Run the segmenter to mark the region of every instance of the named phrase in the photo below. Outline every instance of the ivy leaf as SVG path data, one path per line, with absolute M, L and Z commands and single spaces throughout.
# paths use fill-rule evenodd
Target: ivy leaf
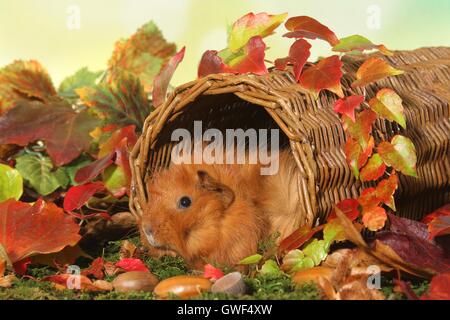
M 366 85 L 373 82 L 377 81 L 386 77 L 391 76 L 399 75 L 404 73 L 404 71 L 395 68 L 391 66 L 385 61 L 379 58 L 371 57 L 364 62 L 359 68 L 356 73 L 356 79 L 351 85 L 353 88 Z
M 71 187 L 67 192 L 64 198 L 64 202 L 63 204 L 64 210 L 68 211 L 72 211 L 80 208 L 96 193 L 104 189 L 104 186 L 102 182 L 94 182 L 92 183 L 87 183 L 82 185 L 76 186 Z
M 315 264 L 314 260 L 310 257 L 306 257 L 303 251 L 302 251 L 298 249 L 294 249 L 287 253 L 283 258 L 283 260 L 282 269 L 289 273 L 292 273 L 297 271 L 311 268 L 315 266 Z
M 345 233 L 342 225 L 339 221 L 338 219 L 332 219 L 332 220 L 326 223 L 324 228 L 323 231 L 323 239 L 327 245 L 328 248 L 333 242 L 338 241 L 342 241 L 346 239 L 345 237 Z
M 215 50 L 207 50 L 203 54 L 198 67 L 198 77 L 200 78 L 206 76 L 210 74 L 215 74 L 225 72 L 226 67 L 221 57 L 218 56 L 218 52 Z
M 332 50 L 336 52 L 347 52 L 358 51 L 362 52 L 366 50 L 370 50 L 377 49 L 384 54 L 390 56 L 394 54 L 383 45 L 378 45 L 374 44 L 368 39 L 360 35 L 352 35 L 350 36 L 339 39 L 339 43 L 334 46 Z
M 353 121 L 355 121 L 355 109 L 357 109 L 365 99 L 364 96 L 360 95 L 351 95 L 353 96 L 348 96 L 337 100 L 334 105 L 334 111 L 340 114 L 342 114 L 346 115 Z
M 166 97 L 167 90 L 171 79 L 179 63 L 183 60 L 185 52 L 185 46 L 179 52 L 168 61 L 168 63 L 164 65 L 154 80 L 152 95 L 152 101 L 155 106 L 159 106 L 165 101 Z
M 380 181 L 376 188 L 376 197 L 381 200 L 380 201 L 384 203 L 388 206 L 393 210 L 395 211 L 396 210 L 394 198 L 393 196 L 395 192 L 398 187 L 398 179 L 397 175 L 394 173 L 387 179 L 383 179 L 385 180 Z
M 380 204 L 381 200 L 377 195 L 377 193 L 376 188 L 372 187 L 363 190 L 358 198 L 358 203 L 362 206 L 363 210 L 363 211 L 377 206 Z
M 369 160 L 367 164 L 363 167 L 360 174 L 361 180 L 362 181 L 369 181 L 376 180 L 382 176 L 385 172 L 386 170 L 386 166 L 383 161 L 379 154 L 374 154 Z
M 401 125 L 402 127 L 406 129 L 406 123 L 404 115 L 404 109 L 402 104 L 402 100 L 398 94 L 391 89 L 385 88 L 377 91 L 376 97 L 372 98 L 369 102 L 370 107 L 379 115 L 384 118 L 390 121 L 394 121 Z
M 233 52 L 237 52 L 247 44 L 250 39 L 256 36 L 263 38 L 273 33 L 274 30 L 284 21 L 287 16 L 287 13 L 272 15 L 263 12 L 257 14 L 249 13 L 238 19 L 232 26 L 229 32 L 228 39 L 228 48 Z
M 392 138 L 391 142 L 383 142 L 379 144 L 378 148 L 378 152 L 386 165 L 391 166 L 396 170 L 401 172 L 406 175 L 417 177 L 416 166 L 417 159 L 415 147 L 413 143 L 410 139 L 400 135 L 397 135 Z
M 289 52 L 289 56 L 284 58 L 278 59 L 275 60 L 275 67 L 280 70 L 284 70 L 289 62 L 290 63 L 293 64 L 293 69 L 295 78 L 298 83 L 302 70 L 308 59 L 310 55 L 310 50 L 311 46 L 306 40 L 302 39 L 297 39 L 291 46 Z
M 92 139 L 89 133 L 98 125 L 98 120 L 86 112 L 81 111 L 79 112 L 74 111 L 69 104 L 61 102 L 56 102 L 46 105 L 37 101 L 30 102 L 22 101 L 16 107 L 12 109 L 0 118 L 0 131 L 2 134 L 0 137 L 0 144 L 16 144 L 24 146 L 31 142 L 38 140 L 44 140 L 46 144 L 46 148 L 47 152 L 52 159 L 56 166 L 60 166 L 70 162 L 81 154 L 81 152 L 88 150 Z
M 370 146 L 370 142 L 372 127 L 373 124 L 377 118 L 376 114 L 372 110 L 367 109 L 357 114 L 355 122 L 346 116 L 342 116 L 343 124 L 344 129 L 349 136 L 358 141 L 363 150 L 367 150 Z
M 38 200 L 32 205 L 11 199 L 0 204 L 0 242 L 6 250 L 9 257 L 13 263 L 33 255 L 40 253 L 42 254 L 47 253 L 58 252 L 68 245 L 73 246 L 79 241 L 81 237 L 78 233 L 80 228 L 78 224 L 73 221 L 72 217 L 65 214 L 63 210 L 52 203 L 46 203 L 42 200 Z
M 347 162 L 351 168 L 356 179 L 358 179 L 360 174 L 359 169 L 365 165 L 370 155 L 372 154 L 374 145 L 374 140 L 372 136 L 370 136 L 367 146 L 365 149 L 362 148 L 359 142 L 351 137 L 347 137 L 346 145 L 344 146 L 344 150 Z
M 38 100 L 44 102 L 48 102 L 56 98 L 56 91 L 46 70 L 35 60 L 25 61 L 18 60 L 0 69 L 0 114 L 12 108 L 18 99 Z
M 149 22 L 140 28 L 129 38 L 125 40 L 121 40 L 116 43 L 114 51 L 108 63 L 108 74 L 107 81 L 112 84 L 123 78 L 123 72 L 130 74 L 139 79 L 143 86 L 144 91 L 149 93 L 152 89 L 154 79 L 162 67 L 176 52 L 176 48 L 175 44 L 166 42 L 161 32 L 153 22 Z
M 329 246 L 330 245 L 327 241 L 323 240 L 313 239 L 303 250 L 305 256 L 311 258 L 313 261 L 315 266 L 319 265 L 326 258 L 328 254 Z
M 145 119 L 152 110 L 149 100 L 145 91 L 138 78 L 130 74 L 123 73 L 116 76 L 115 82 L 111 84 L 103 83 L 94 87 L 84 87 L 76 90 L 82 102 L 88 106 L 93 108 L 99 113 L 105 124 L 114 124 L 120 126 L 124 126 L 134 124 L 141 130 Z
M 318 38 L 327 41 L 332 47 L 340 42 L 334 33 L 327 27 L 316 20 L 310 17 L 306 16 L 296 16 L 288 19 L 285 24 L 286 29 L 290 31 L 283 36 L 293 38 L 301 38 L 316 39 Z
M 371 207 L 363 211 L 362 219 L 363 225 L 371 231 L 377 231 L 383 228 L 387 219 L 387 217 L 385 209 L 381 207 L 375 206 L 376 207 Z
M 7 165 L 0 163 L 0 203 L 11 198 L 18 200 L 21 196 L 23 192 L 23 179 L 18 170 L 14 169 Z
M 58 90 L 59 95 L 69 99 L 73 99 L 78 98 L 78 96 L 75 90 L 84 87 L 90 86 L 94 86 L 97 79 L 102 75 L 103 71 L 91 72 L 87 67 L 83 67 L 70 76 L 65 78 L 61 83 Z
M 241 260 L 238 264 L 243 265 L 257 264 L 262 258 L 262 255 L 258 254 L 254 254 L 254 255 L 249 256 Z
M 100 144 L 99 149 L 98 157 L 103 157 L 111 153 L 114 153 L 124 145 L 128 148 L 132 148 L 137 141 L 137 137 L 135 128 L 134 124 L 126 127 L 121 128 L 113 132 L 109 138 L 104 142 Z
M 359 208 L 358 210 L 359 205 L 358 201 L 354 199 L 345 199 L 336 204 L 337 208 L 346 215 L 348 219 L 352 221 L 356 219 L 359 215 Z M 336 211 L 334 207 L 328 217 L 327 221 L 331 221 L 333 219 L 337 218 Z
M 340 82 L 341 78 L 343 74 L 341 69 L 342 63 L 338 56 L 334 55 L 320 60 L 317 64 L 313 64 L 302 73 L 299 80 L 300 85 L 312 93 L 317 97 L 322 89 L 326 89 L 336 94 L 340 97 L 344 96 Z
M 281 273 L 281 271 L 276 262 L 276 261 L 270 259 L 266 261 L 265 262 L 262 266 L 259 272 L 260 274 L 269 275 L 280 275 Z
M 123 258 L 115 264 L 115 266 L 125 270 L 126 271 L 139 271 L 148 272 L 150 271 L 146 265 L 142 260 L 135 258 Z
M 39 156 L 31 154 L 25 154 L 16 158 L 16 168 L 20 173 L 26 182 L 27 181 L 40 195 L 48 195 L 60 187 L 66 187 L 69 181 L 68 177 L 64 169 L 60 168 L 54 170 L 52 162 L 50 158 L 43 156 Z
M 266 45 L 265 44 L 260 36 L 255 36 L 249 40 L 243 49 L 243 54 L 235 58 L 228 63 L 225 67 L 225 71 L 235 73 L 241 74 L 248 73 L 252 73 L 260 75 L 267 73 L 267 69 L 264 62 L 265 52 Z

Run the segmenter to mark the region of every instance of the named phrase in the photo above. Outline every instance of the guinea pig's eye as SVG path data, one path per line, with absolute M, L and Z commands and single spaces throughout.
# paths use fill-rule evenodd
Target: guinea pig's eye
M 181 209 L 185 209 L 191 206 L 192 201 L 190 197 L 186 196 L 183 196 L 183 197 L 179 199 L 178 204 L 178 208 Z

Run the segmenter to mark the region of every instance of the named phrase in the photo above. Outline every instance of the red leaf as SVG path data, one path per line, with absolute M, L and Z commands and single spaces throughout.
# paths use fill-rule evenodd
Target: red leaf
M 293 67 L 294 75 L 297 82 L 299 81 L 300 75 L 305 64 L 310 55 L 310 51 L 311 45 L 307 41 L 303 39 L 299 39 L 294 42 L 290 48 L 289 52 L 289 56 L 284 58 L 278 59 L 275 60 L 275 67 L 280 70 L 285 70 L 287 63 L 292 63 Z
M 198 71 L 198 78 L 206 76 L 210 74 L 214 74 L 221 73 L 225 72 L 225 67 L 226 67 L 222 60 L 217 54 L 218 52 L 215 50 L 207 50 L 202 56 L 202 57 L 199 64 Z
M 68 245 L 74 246 L 80 239 L 79 230 L 79 225 L 73 221 L 71 217 L 65 214 L 63 210 L 52 203 L 46 203 L 41 200 L 37 200 L 34 205 L 10 199 L 4 202 L 0 203 L 0 242 L 4 247 L 8 255 L 12 262 L 16 262 L 35 254 L 40 253 L 47 253 L 58 252 Z
M 105 262 L 103 258 L 99 257 L 94 260 L 89 268 L 82 270 L 81 274 L 85 276 L 89 276 L 91 275 L 97 279 L 101 279 L 100 280 L 104 278 L 104 273 L 103 271 Z
M 111 153 L 91 163 L 86 166 L 79 169 L 76 173 L 74 180 L 78 183 L 84 183 L 92 180 L 98 176 L 103 170 L 113 163 L 113 159 L 116 153 Z
M 67 211 L 72 211 L 81 208 L 93 195 L 99 191 L 104 189 L 104 186 L 102 182 L 95 182 L 93 183 L 87 183 L 83 185 L 74 186 L 69 189 L 64 199 L 64 209 Z
M 323 59 L 306 69 L 301 75 L 299 81 L 300 85 L 312 93 L 317 97 L 322 89 L 326 89 L 336 94 L 340 97 L 344 96 L 340 82 L 342 75 L 341 66 L 342 68 L 342 63 L 338 56 L 334 55 Z
M 282 240 L 279 245 L 279 252 L 283 252 L 292 250 L 300 247 L 306 242 L 317 232 L 321 230 L 325 227 L 325 223 L 312 229 L 308 226 L 304 226 L 298 229 L 291 234 L 287 237 Z
M 126 271 L 140 271 L 149 272 L 149 270 L 147 266 L 142 262 L 142 260 L 134 258 L 124 258 L 115 264 L 115 266 L 125 270 Z
M 340 42 L 334 33 L 327 27 L 316 20 L 310 17 L 306 16 L 298 16 L 290 18 L 286 21 L 285 26 L 290 32 L 283 35 L 286 37 L 293 38 L 297 38 L 322 39 L 328 42 L 332 46 L 334 46 Z
M 371 135 L 372 130 L 372 126 L 377 117 L 376 113 L 371 110 L 367 109 L 357 114 L 355 122 L 346 116 L 342 116 L 344 131 L 354 139 L 358 141 L 358 142 L 364 150 L 369 146 Z
M 359 203 L 357 200 L 353 199 L 347 199 L 340 201 L 336 206 L 352 221 L 356 219 L 359 215 L 360 214 L 359 209 Z M 337 218 L 337 216 L 334 208 L 333 208 L 329 216 L 328 215 L 327 221 Z
M 433 240 L 436 236 L 440 236 L 450 234 L 450 204 L 448 204 L 438 209 L 434 212 L 428 215 L 424 218 L 425 222 L 431 218 L 431 219 L 428 223 L 429 238 Z
M 363 168 L 360 173 L 361 181 L 369 181 L 376 180 L 382 176 L 385 172 L 386 168 L 386 166 L 383 161 L 379 155 L 380 154 L 374 154 Z
M 370 136 L 369 141 L 367 146 L 364 151 L 358 141 L 348 136 L 344 149 L 347 163 L 348 163 L 352 170 L 354 175 L 358 180 L 359 176 L 359 169 L 366 164 L 369 157 L 372 153 L 374 145 L 374 140 L 372 136 Z
M 216 268 L 210 264 L 206 264 L 204 267 L 204 272 L 203 277 L 209 279 L 216 279 L 216 280 L 221 278 L 225 275 L 224 274 L 221 269 Z
M 124 127 L 114 131 L 109 139 L 100 145 L 98 157 L 100 158 L 105 156 L 117 150 L 124 146 L 123 140 L 126 139 L 125 145 L 129 148 L 133 147 L 137 140 L 137 136 L 135 130 L 136 127 L 133 124 L 128 126 Z
M 156 77 L 155 77 L 153 85 L 152 98 L 154 106 L 159 106 L 165 101 L 167 89 L 169 85 L 171 79 L 179 63 L 183 60 L 185 52 L 185 46 L 179 52 L 170 59 L 166 65 L 164 65 Z
M 16 144 L 24 146 L 31 142 L 42 139 L 46 142 L 47 151 L 56 166 L 60 166 L 70 162 L 81 154 L 81 152 L 88 150 L 92 139 L 89 134 L 96 126 L 98 121 L 86 112 L 75 112 L 69 104 L 60 102 L 55 103 L 51 103 L 47 105 L 37 101 L 29 102 L 23 101 L 0 118 L 0 144 Z
M 450 204 L 448 204 L 444 206 L 425 216 L 422 220 L 422 222 L 428 224 L 434 219 L 437 217 L 444 216 L 450 216 Z
M 334 105 L 334 111 L 338 113 L 346 115 L 353 121 L 355 121 L 355 109 L 359 108 L 360 104 L 365 100 L 364 96 L 360 95 L 351 95 L 353 96 L 348 96 L 337 100 Z
M 433 277 L 431 281 L 430 286 L 428 293 L 423 294 L 420 298 L 422 300 L 450 300 L 450 272 L 440 274 Z
M 268 72 L 264 62 L 266 45 L 265 44 L 260 36 L 256 36 L 251 38 L 245 46 L 243 50 L 243 55 L 230 61 L 228 65 L 225 67 L 225 71 L 228 72 L 243 74 L 246 73 L 252 73 L 260 75 L 265 74 Z
M 13 268 L 15 273 L 22 276 L 25 275 L 28 267 L 28 265 L 30 265 L 32 261 L 30 257 L 29 257 L 20 261 L 13 263 Z

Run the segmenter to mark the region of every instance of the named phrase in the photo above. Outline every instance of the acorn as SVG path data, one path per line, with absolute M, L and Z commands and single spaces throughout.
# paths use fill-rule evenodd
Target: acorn
M 176 295 L 182 299 L 187 299 L 198 295 L 202 293 L 210 290 L 211 286 L 211 282 L 207 279 L 202 277 L 196 276 L 186 276 L 182 275 L 169 278 L 162 281 L 154 288 L 154 292 L 157 297 L 161 299 L 165 299 L 169 298 L 170 294 Z
M 159 281 L 157 277 L 153 274 L 149 272 L 137 271 L 130 271 L 119 275 L 113 280 L 112 284 L 116 292 L 125 292 L 140 291 L 149 292 L 153 291 L 155 287 Z

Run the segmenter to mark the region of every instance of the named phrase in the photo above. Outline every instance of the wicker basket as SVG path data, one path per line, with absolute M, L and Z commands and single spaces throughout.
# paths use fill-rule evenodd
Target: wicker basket
M 268 75 L 248 75 L 216 74 L 187 83 L 176 88 L 164 105 L 160 106 L 146 119 L 142 135 L 131 153 L 132 183 L 130 198 L 130 209 L 137 218 L 141 217 L 143 205 L 148 201 L 145 184 L 154 171 L 169 165 L 172 145 L 170 139 L 172 131 L 177 128 L 193 129 L 193 120 L 203 120 L 203 129 L 216 128 L 223 130 L 227 128 L 280 128 L 284 134 L 283 143 L 290 147 L 298 165 L 299 175 L 298 188 L 304 211 L 300 212 L 310 224 L 324 219 L 330 211 L 333 205 L 344 198 L 357 197 L 362 186 L 353 176 L 344 155 L 345 134 L 339 119 L 332 108 L 337 96 L 328 92 L 322 92 L 316 101 L 312 95 L 301 91 L 295 83 L 292 72 L 272 70 Z M 372 98 L 381 87 L 393 88 L 403 99 L 407 124 L 406 131 L 394 123 L 381 120 L 376 121 L 373 132 L 376 140 L 385 139 L 399 133 L 411 138 L 417 149 L 417 170 L 419 178 L 399 175 L 400 185 L 396 195 L 396 202 L 399 214 L 417 219 L 424 214 L 450 201 L 450 47 L 420 48 L 413 51 L 397 51 L 393 57 L 380 56 L 394 66 L 405 71 L 403 75 L 383 79 L 365 87 L 352 89 L 350 85 L 358 68 L 367 57 L 343 56 L 344 70 L 342 85 L 345 94 L 365 94 Z

